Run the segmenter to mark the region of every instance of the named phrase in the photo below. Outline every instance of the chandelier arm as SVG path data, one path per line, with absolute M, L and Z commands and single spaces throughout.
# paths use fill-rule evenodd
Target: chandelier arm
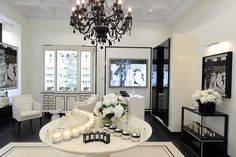
M 121 29 L 119 29 L 119 27 L 117 25 L 116 29 L 117 27 L 118 29 L 115 30 L 117 34 L 122 35 L 126 34 L 125 33 L 125 30 Z
M 112 15 L 111 15 L 105 18 L 108 19 L 109 19 L 113 17 L 118 16 L 114 14 Z
M 84 29 L 79 30 L 82 34 L 86 34 L 90 31 L 92 30 L 90 30 L 91 26 L 96 22 L 93 22 L 89 25 L 84 25 L 86 26 L 82 28 Z M 81 31 L 87 28 L 85 27 L 87 27 L 89 28 L 85 31 Z
M 110 22 L 111 27 L 112 27 L 116 28 L 120 22 L 120 20 L 114 21 L 116 20 L 109 19 L 111 20 L 107 21 L 109 25 Z

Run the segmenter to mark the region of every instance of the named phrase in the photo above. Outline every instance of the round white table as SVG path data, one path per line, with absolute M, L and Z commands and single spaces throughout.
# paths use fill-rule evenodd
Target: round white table
M 83 143 L 83 135 L 81 135 L 68 141 L 64 141 L 60 143 L 56 144 L 53 143 L 50 137 L 48 137 L 48 130 L 51 132 L 57 127 L 60 121 L 60 119 L 55 120 L 50 122 L 43 127 L 40 131 L 39 135 L 42 142 L 56 149 L 67 152 L 80 154 L 84 154 L 88 157 L 109 157 L 110 153 L 117 152 L 129 149 L 137 146 L 143 142 L 145 142 L 150 137 L 152 133 L 152 129 L 150 125 L 146 122 L 138 118 L 134 117 L 130 120 L 129 125 L 135 127 L 135 128 L 146 129 L 145 133 L 146 135 L 141 136 L 141 138 L 139 142 L 133 142 L 130 140 L 125 140 L 120 137 L 117 137 L 110 133 L 111 137 L 111 140 L 109 144 L 105 144 L 101 142 L 94 142 L 86 143 L 88 144 Z M 93 131 L 97 131 L 97 130 L 101 131 L 104 129 L 100 128 L 93 128 Z

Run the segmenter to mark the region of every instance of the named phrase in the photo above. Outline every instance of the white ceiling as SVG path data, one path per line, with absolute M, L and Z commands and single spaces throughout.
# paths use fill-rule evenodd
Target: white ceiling
M 185 15 L 200 3 L 203 0 L 123 0 L 123 9 L 128 8 L 130 5 L 132 8 L 132 15 L 136 21 L 141 21 L 145 20 L 146 21 L 163 22 L 168 25 L 173 23 L 181 17 Z M 72 6 L 75 5 L 76 0 L 7 0 L 18 8 L 30 17 L 35 18 L 68 18 L 70 15 Z M 109 7 L 116 0 L 107 0 Z

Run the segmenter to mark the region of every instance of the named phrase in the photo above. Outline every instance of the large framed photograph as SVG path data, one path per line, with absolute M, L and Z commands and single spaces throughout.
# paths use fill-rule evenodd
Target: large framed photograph
M 110 87 L 147 87 L 147 62 L 149 62 L 145 59 L 110 59 L 109 62 L 109 72 L 110 80 L 109 78 L 110 83 Z
M 12 46 L 0 43 L 0 90 L 10 89 L 17 88 L 17 48 Z
M 213 89 L 219 92 L 222 96 L 227 98 L 231 98 L 231 90 L 232 70 L 232 52 L 227 52 L 223 53 L 215 55 L 203 57 L 202 66 L 202 89 Z

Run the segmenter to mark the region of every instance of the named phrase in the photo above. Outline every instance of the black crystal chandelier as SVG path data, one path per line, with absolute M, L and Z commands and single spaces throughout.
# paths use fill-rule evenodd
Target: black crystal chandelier
M 74 34 L 77 30 L 84 35 L 84 40 L 89 39 L 93 45 L 98 43 L 103 45 L 107 43 L 111 46 L 116 40 L 119 42 L 123 35 L 128 31 L 130 35 L 132 24 L 131 7 L 128 8 L 128 13 L 129 14 L 125 15 L 122 9 L 122 0 L 116 0 L 110 8 L 107 7 L 106 0 L 89 0 L 86 4 L 85 0 L 76 0 L 76 7 L 72 7 L 72 15 L 70 18 L 70 24 L 73 28 Z

